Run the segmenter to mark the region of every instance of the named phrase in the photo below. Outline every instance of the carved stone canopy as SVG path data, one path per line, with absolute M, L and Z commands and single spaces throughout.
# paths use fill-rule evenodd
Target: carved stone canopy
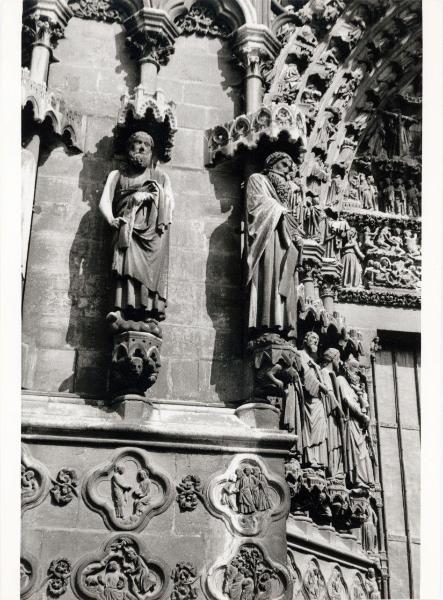
M 32 111 L 32 119 L 37 124 L 41 124 L 45 121 L 49 123 L 54 134 L 58 136 L 71 148 L 78 151 L 83 151 L 85 142 L 86 132 L 86 117 L 80 113 L 69 109 L 66 105 L 61 94 L 57 91 L 47 91 L 46 84 L 34 81 L 30 77 L 29 69 L 23 67 L 22 72 L 21 93 L 22 91 L 22 108 L 29 107 Z
M 215 163 L 218 158 L 227 158 L 231 159 L 244 150 L 255 150 L 261 141 L 275 142 L 282 138 L 288 143 L 295 146 L 305 147 L 306 131 L 304 118 L 300 110 L 287 104 L 282 103 L 269 106 L 263 106 L 254 113 L 240 116 L 229 122 L 206 131 L 207 144 L 205 161 L 208 166 Z
M 23 8 L 22 25 L 22 52 L 23 64 L 28 64 L 31 54 L 32 48 L 36 45 L 43 46 L 47 48 L 49 52 L 49 60 L 53 62 L 53 51 L 56 47 L 60 39 L 64 37 L 64 31 L 67 24 L 73 13 L 65 0 L 25 0 Z
M 173 139 L 177 129 L 177 123 L 175 113 L 175 105 L 172 101 L 167 102 L 163 93 L 160 89 L 154 94 L 149 94 L 141 85 L 136 87 L 133 96 L 124 95 L 121 99 L 121 106 L 118 114 L 115 144 L 117 153 L 122 153 L 125 148 L 126 141 L 133 132 L 143 130 L 149 133 L 153 139 L 156 152 L 156 158 L 162 162 L 168 162 L 171 157 L 171 150 L 173 146 Z

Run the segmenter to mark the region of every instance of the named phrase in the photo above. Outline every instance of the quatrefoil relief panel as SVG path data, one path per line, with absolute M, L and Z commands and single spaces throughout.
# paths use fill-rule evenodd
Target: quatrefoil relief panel
M 208 484 L 205 495 L 208 508 L 213 515 L 224 520 L 226 524 L 233 533 L 251 536 L 263 534 L 271 521 L 278 520 L 288 515 L 290 499 L 287 485 L 283 478 L 270 474 L 262 460 L 256 456 L 247 454 L 235 457 L 226 471 L 222 474 L 217 476 Z
M 83 497 L 89 507 L 100 514 L 109 528 L 129 531 L 142 530 L 152 517 L 166 511 L 173 498 L 169 478 L 151 463 L 148 453 L 141 449 L 135 448 L 122 448 L 116 452 L 110 461 L 101 465 L 92 471 L 86 479 L 83 489 Z
M 170 569 L 159 559 L 148 554 L 141 540 L 130 534 L 118 534 L 109 539 L 97 552 L 89 555 L 78 563 L 74 568 L 73 584 L 78 597 L 90 600 L 155 600 L 161 597 L 165 597 L 170 580 Z
M 32 456 L 28 448 L 22 444 L 21 465 L 21 508 L 23 512 L 40 504 L 45 499 L 49 492 L 51 485 L 49 473 L 46 467 Z
M 214 600 L 236 600 L 241 597 L 250 600 L 280 600 L 286 597 L 292 597 L 292 583 L 289 572 L 285 566 L 271 560 L 266 550 L 260 545 L 251 540 L 247 540 L 241 543 L 236 542 L 233 548 L 226 556 L 222 558 L 209 569 L 204 579 L 204 584 L 208 597 Z
M 20 558 L 20 596 L 21 600 L 25 600 L 33 593 L 36 582 L 38 580 L 39 574 L 38 563 L 34 556 L 26 552 L 22 552 Z

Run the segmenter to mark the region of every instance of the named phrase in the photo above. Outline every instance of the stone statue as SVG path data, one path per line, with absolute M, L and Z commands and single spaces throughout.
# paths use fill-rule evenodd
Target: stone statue
M 347 232 L 345 242 L 343 246 L 343 252 L 342 263 L 343 267 L 342 274 L 342 285 L 345 287 L 360 287 L 362 280 L 362 269 L 360 261 L 364 260 L 364 256 L 360 249 L 357 239 L 357 232 L 355 228 L 351 227 Z
M 249 310 L 248 325 L 251 332 L 272 331 L 294 338 L 296 330 L 297 287 L 298 283 L 297 270 L 301 260 L 302 241 L 301 233 L 296 216 L 292 214 L 291 207 L 294 189 L 289 175 L 296 169 L 294 163 L 290 156 L 281 152 L 274 152 L 266 159 L 263 172 L 251 174 L 247 186 L 246 199 L 248 217 L 247 228 L 248 239 L 247 266 L 247 285 L 249 289 Z
M 328 446 L 328 475 L 333 478 L 344 478 L 345 474 L 343 460 L 344 438 L 344 414 L 340 402 L 340 398 L 336 375 L 338 374 L 340 365 L 340 353 L 338 349 L 330 348 L 323 353 L 323 366 L 321 373 L 324 383 L 328 390 L 328 394 L 325 398 L 325 406 L 328 428 L 327 440 Z
M 365 518 L 361 527 L 361 540 L 363 549 L 368 552 L 377 552 L 377 526 L 378 520 L 377 515 L 374 509 L 369 501 L 368 502 L 363 514 Z
M 303 405 L 301 409 L 302 417 L 302 434 L 303 462 L 309 467 L 326 467 L 328 463 L 327 448 L 327 425 L 325 407 L 325 396 L 330 393 L 324 382 L 320 368 L 313 358 L 318 349 L 319 337 L 315 332 L 308 332 L 305 337 L 300 355 L 302 373 L 301 377 L 303 390 Z
M 402 215 L 406 215 L 407 210 L 406 201 L 406 193 L 405 188 L 403 184 L 403 180 L 399 177 L 395 182 L 394 191 L 395 213 Z
M 387 178 L 385 182 L 385 186 L 383 192 L 383 209 L 385 212 L 394 213 L 395 211 L 395 193 L 391 178 Z
M 359 367 L 359 362 L 351 355 L 344 367 L 344 375 L 338 375 L 337 380 L 343 409 L 347 418 L 346 437 L 346 454 L 347 472 L 350 484 L 355 488 L 368 488 L 374 486 L 374 479 L 373 466 L 370 454 L 370 446 L 367 439 L 368 434 L 369 418 L 367 414 L 367 403 L 360 388 L 360 381 L 356 371 Z
M 368 595 L 369 600 L 380 600 L 381 597 L 375 573 L 375 571 L 372 567 L 368 569 L 365 580 L 365 585 Z
M 171 223 L 174 200 L 168 176 L 154 166 L 153 157 L 154 145 L 152 137 L 144 132 L 136 132 L 129 138 L 127 166 L 121 171 L 116 169 L 109 174 L 100 203 L 99 208 L 109 225 L 114 229 L 112 270 L 115 280 L 115 290 L 114 311 L 107 316 L 115 332 L 133 330 L 159 334 L 158 321 L 164 320 L 167 301 L 167 280 L 169 245 L 169 227 Z
M 413 181 L 409 180 L 407 183 L 406 195 L 407 207 L 407 211 L 408 215 L 412 217 L 416 217 L 420 216 L 420 193 L 417 187 Z

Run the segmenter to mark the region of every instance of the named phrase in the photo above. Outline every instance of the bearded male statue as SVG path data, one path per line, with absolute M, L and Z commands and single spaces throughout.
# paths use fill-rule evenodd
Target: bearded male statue
M 301 262 L 302 240 L 302 233 L 297 216 L 299 212 L 299 190 L 294 180 L 296 167 L 291 157 L 284 152 L 274 152 L 267 157 L 262 173 L 253 173 L 248 180 L 246 196 L 247 214 L 247 285 L 249 289 L 249 306 L 248 327 L 251 334 L 266 332 L 272 332 L 288 337 L 295 337 L 297 312 L 297 269 Z
M 128 159 L 124 170 L 113 170 L 108 176 L 99 206 L 101 212 L 108 223 L 114 229 L 112 270 L 115 284 L 114 309 L 107 317 L 115 333 L 132 330 L 162 336 L 157 322 L 164 320 L 167 301 L 167 277 L 169 257 L 169 228 L 171 223 L 174 201 L 169 179 L 167 175 L 155 167 L 153 160 L 154 143 L 152 137 L 145 132 L 139 131 L 130 136 L 128 143 Z

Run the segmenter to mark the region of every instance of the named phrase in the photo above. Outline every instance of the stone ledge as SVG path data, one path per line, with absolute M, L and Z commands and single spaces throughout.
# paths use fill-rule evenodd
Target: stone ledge
M 91 444 L 105 443 L 110 444 L 157 447 L 202 452 L 227 452 L 232 453 L 245 452 L 286 457 L 295 440 L 295 436 L 276 429 L 261 429 L 246 425 L 235 413 L 235 409 L 198 404 L 192 405 L 154 402 L 150 404 L 142 402 L 131 402 L 116 407 L 98 406 L 83 398 L 46 396 L 38 394 L 25 393 L 22 400 L 22 425 L 23 439 L 27 441 L 43 441 Z
M 313 553 L 318 558 L 322 558 L 329 561 L 333 561 L 343 566 L 351 568 L 360 568 L 367 569 L 375 564 L 377 560 L 364 554 L 361 548 L 361 544 L 353 534 L 340 534 L 328 526 L 320 526 L 315 524 L 308 517 L 299 519 L 290 516 L 287 522 L 287 537 L 288 547 L 303 553 Z

